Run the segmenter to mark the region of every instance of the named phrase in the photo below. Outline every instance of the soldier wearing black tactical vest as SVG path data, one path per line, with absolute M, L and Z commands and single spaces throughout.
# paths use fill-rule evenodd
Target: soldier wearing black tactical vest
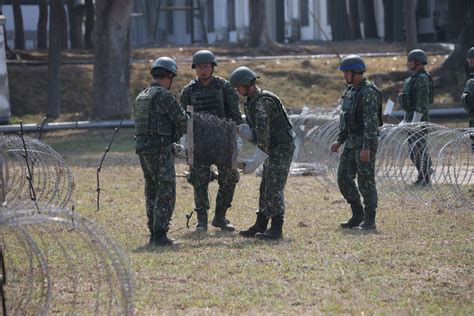
M 258 146 L 253 159 L 245 162 L 240 166 L 244 173 L 251 173 L 264 161 L 259 193 L 259 207 L 255 224 L 248 229 L 238 233 L 244 237 L 257 237 L 261 239 L 271 240 L 282 238 L 282 232 L 285 210 L 284 191 L 295 147 L 294 142 L 294 132 L 285 109 L 280 99 L 272 92 L 260 89 L 256 84 L 257 77 L 253 71 L 246 67 L 239 67 L 233 71 L 230 77 L 230 84 L 237 89 L 240 95 L 247 97 L 244 107 L 247 124 L 242 124 L 239 129 L 240 136 L 253 142 Z M 271 219 L 271 226 L 267 229 L 269 219 Z
M 469 64 L 469 69 L 470 77 L 466 83 L 463 93 L 461 97 L 461 102 L 469 116 L 469 126 L 471 129 L 474 128 L 474 47 L 469 49 L 467 56 L 467 60 Z M 471 130 L 471 136 L 470 134 L 472 151 L 474 154 L 474 131 Z
M 415 116 L 421 117 L 420 122 L 430 121 L 428 115 L 433 103 L 433 83 L 431 75 L 424 69 L 427 62 L 427 57 L 425 51 L 416 49 L 409 52 L 407 59 L 408 68 L 413 72 L 411 76 L 405 80 L 401 92 L 398 97 L 399 105 L 406 111 L 404 121 L 409 122 L 416 121 Z M 408 141 L 410 158 L 415 165 L 418 172 L 418 176 L 414 184 L 419 186 L 430 185 L 430 179 L 433 171 L 431 167 L 432 163 L 428 150 L 426 140 L 426 135 L 428 134 L 427 127 L 421 127 L 409 132 Z
M 138 95 L 135 101 L 134 111 L 135 121 L 136 149 L 144 175 L 145 185 L 146 208 L 150 233 L 150 245 L 155 246 L 173 245 L 173 240 L 167 237 L 170 221 L 174 210 L 176 194 L 175 155 L 173 148 L 173 143 L 179 140 L 186 130 L 187 117 L 186 113 L 170 90 L 174 78 L 177 74 L 177 64 L 173 59 L 166 57 L 160 57 L 153 62 L 151 73 L 155 81 Z
M 337 182 L 342 195 L 351 207 L 352 217 L 347 221 L 340 224 L 341 228 L 348 229 L 354 228 L 362 230 L 376 230 L 375 220 L 378 201 L 378 195 L 375 180 L 375 165 L 378 142 L 378 129 L 382 124 L 382 97 L 376 86 L 363 76 L 366 69 L 364 60 L 359 55 L 349 55 L 342 59 L 339 69 L 344 73 L 345 80 L 348 85 L 344 93 L 340 119 L 340 126 L 337 140 L 331 147 L 331 152 L 338 152 L 341 145 L 344 144 L 337 173 Z M 360 197 L 362 194 L 364 206 L 363 208 Z M 357 176 L 357 186 L 354 180 Z
M 232 88 L 227 80 L 213 75 L 217 62 L 214 54 L 208 50 L 200 50 L 193 55 L 192 68 L 196 70 L 197 78 L 184 87 L 181 93 L 180 102 L 184 108 L 192 104 L 194 112 L 201 112 L 232 120 L 238 125 L 243 122 L 239 108 L 239 100 L 238 96 Z M 231 206 L 236 185 L 239 179 L 239 175 L 237 170 L 233 170 L 225 166 L 217 165 L 218 173 L 218 181 L 219 187 L 216 199 L 215 215 L 211 223 L 214 226 L 226 231 L 234 231 L 235 229 L 226 218 L 226 212 Z M 210 165 L 194 161 L 189 178 L 189 182 L 193 185 L 194 189 L 195 210 L 198 218 L 197 231 L 207 231 L 208 215 L 208 211 L 210 207 L 209 200 L 208 188 L 210 180 Z M 194 142 L 199 142 L 199 139 L 194 139 Z

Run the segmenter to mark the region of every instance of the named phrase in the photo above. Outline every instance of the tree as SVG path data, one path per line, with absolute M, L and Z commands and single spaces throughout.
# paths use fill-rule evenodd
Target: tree
M 129 117 L 131 113 L 131 109 L 129 105 L 129 70 L 130 48 L 129 31 L 130 33 L 130 17 L 134 1 L 132 0 L 96 0 L 96 21 L 94 27 L 93 37 L 95 52 L 93 80 L 93 93 L 94 111 L 96 116 L 102 119 L 122 118 Z
M 351 29 L 352 39 L 361 39 L 361 30 L 360 26 L 359 9 L 358 0 L 349 0 L 349 7 L 350 25 Z
M 258 47 L 260 48 L 267 47 L 272 41 L 269 36 L 267 29 L 266 22 L 266 9 L 265 0 L 251 0 L 250 3 L 250 22 L 248 44 L 251 47 Z
M 13 16 L 14 20 L 15 34 L 15 38 L 14 42 L 15 46 L 15 49 L 25 49 L 25 38 L 24 33 L 23 18 L 21 8 L 21 0 L 13 0 L 12 3 Z
M 460 6 L 460 11 L 463 14 L 458 18 L 462 21 L 460 27 L 454 50 L 441 66 L 433 74 L 440 77 L 443 82 L 448 82 L 453 85 L 463 86 L 467 70 L 466 63 L 466 55 L 469 48 L 474 46 L 474 1 L 470 0 L 460 0 L 456 3 Z
M 349 17 L 347 13 L 346 4 L 346 0 L 332 0 L 328 2 L 328 7 L 329 11 L 330 21 L 332 32 L 332 41 L 340 41 L 353 39 L 351 37 L 351 32 L 350 28 Z
M 406 16 L 405 19 L 406 41 L 406 48 L 407 52 L 408 52 L 416 48 L 418 44 L 417 39 L 416 13 L 416 3 L 411 0 L 405 0 L 405 12 Z
M 69 36 L 71 44 L 71 48 L 75 49 L 83 47 L 83 43 L 82 28 L 85 12 L 85 5 L 76 5 L 74 0 L 68 0 L 67 2 L 69 23 Z
M 39 0 L 38 4 L 39 8 L 39 16 L 37 30 L 37 49 L 47 49 L 47 30 L 48 16 L 48 12 L 47 1 L 45 0 Z
M 373 0 L 363 0 L 361 4 L 362 6 L 362 10 L 360 11 L 364 12 L 364 18 L 363 16 L 364 26 L 364 32 L 365 38 L 377 38 L 379 37 L 377 29 L 374 4 Z
M 63 9 L 63 5 L 62 0 L 51 1 L 50 8 L 49 40 L 48 61 L 48 95 L 47 116 L 51 118 L 57 118 L 60 113 L 60 74 L 61 52 L 61 33 L 62 25 L 61 16 Z
M 93 49 L 92 34 L 94 26 L 94 19 L 95 15 L 94 10 L 95 12 L 93 0 L 85 0 L 85 17 L 86 15 L 85 24 L 84 43 L 84 47 L 88 49 Z

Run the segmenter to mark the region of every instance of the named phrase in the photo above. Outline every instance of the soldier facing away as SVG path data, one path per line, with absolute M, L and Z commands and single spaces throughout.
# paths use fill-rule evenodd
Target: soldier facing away
M 264 159 L 262 179 L 260 184 L 259 207 L 255 224 L 248 229 L 240 232 L 242 237 L 258 237 L 262 239 L 277 239 L 282 238 L 282 229 L 285 211 L 284 190 L 295 147 L 294 142 L 295 134 L 282 103 L 276 95 L 268 91 L 260 89 L 256 84 L 256 75 L 252 70 L 246 67 L 239 67 L 232 72 L 230 79 L 231 85 L 238 90 L 239 94 L 247 97 L 244 108 L 248 125 L 243 123 L 239 129 L 239 134 L 245 139 L 253 141 L 257 146 L 253 159 L 245 162 L 242 167 L 244 173 L 253 172 Z M 269 219 L 271 219 L 271 227 L 267 229 Z
M 351 208 L 352 216 L 349 220 L 340 224 L 343 229 L 355 228 L 363 230 L 376 230 L 375 220 L 378 197 L 375 180 L 375 164 L 378 141 L 378 128 L 382 124 L 381 95 L 376 86 L 364 77 L 366 67 L 363 59 L 357 55 L 348 55 L 341 61 L 340 68 L 348 85 L 343 95 L 342 112 L 340 118 L 340 128 L 337 140 L 331 147 L 331 152 L 338 152 L 341 145 L 345 144 L 341 155 L 337 175 L 337 180 L 340 191 Z M 363 197 L 364 207 L 361 202 L 360 195 Z M 355 182 L 357 176 L 357 187 Z
M 213 75 L 217 62 L 214 54 L 208 50 L 201 50 L 193 54 L 192 67 L 196 72 L 197 78 L 184 87 L 181 93 L 180 103 L 184 106 L 192 105 L 194 112 L 201 112 L 214 115 L 220 118 L 229 119 L 233 121 L 238 125 L 243 122 L 239 108 L 239 98 L 226 79 Z M 218 173 L 218 181 L 219 187 L 216 199 L 215 215 L 212 221 L 212 225 L 226 231 L 234 231 L 235 229 L 226 218 L 226 212 L 231 206 L 236 185 L 239 180 L 239 175 L 237 171 L 225 166 L 217 165 Z M 188 180 L 194 187 L 194 192 L 195 210 L 198 218 L 197 231 L 207 231 L 208 223 L 208 211 L 210 207 L 209 200 L 208 188 L 210 180 L 210 165 L 198 161 L 194 161 Z M 195 142 L 204 141 L 206 140 L 193 139 Z
M 463 93 L 461 97 L 461 101 L 465 109 L 469 116 L 469 127 L 474 129 L 474 47 L 469 49 L 467 56 L 467 61 L 469 62 L 470 76 L 465 86 Z M 474 154 L 474 133 L 472 130 L 470 135 L 471 141 L 471 145 L 472 151 Z
M 150 245 L 155 246 L 173 245 L 173 240 L 167 237 L 170 221 L 174 210 L 176 194 L 175 155 L 173 145 L 186 132 L 187 115 L 173 94 L 169 90 L 178 71 L 176 62 L 168 57 L 160 57 L 153 62 L 151 73 L 155 81 L 138 95 L 135 101 L 134 111 L 135 119 L 136 151 L 138 155 L 144 175 L 145 185 L 146 209 L 148 220 L 148 227 L 150 231 Z
M 424 69 L 427 62 L 427 57 L 425 51 L 416 49 L 409 52 L 407 59 L 407 63 L 409 70 L 413 71 L 413 74 L 405 80 L 402 90 L 398 98 L 399 103 L 406 113 L 403 121 L 410 122 L 418 120 L 413 120 L 415 116 L 421 117 L 420 121 L 425 122 L 429 121 L 428 115 L 433 103 L 433 83 L 431 75 Z M 427 147 L 426 138 L 428 131 L 426 127 L 421 127 L 409 132 L 408 141 L 410 158 L 415 165 L 419 175 L 413 185 L 430 185 L 430 179 L 433 171 L 431 167 L 432 163 Z

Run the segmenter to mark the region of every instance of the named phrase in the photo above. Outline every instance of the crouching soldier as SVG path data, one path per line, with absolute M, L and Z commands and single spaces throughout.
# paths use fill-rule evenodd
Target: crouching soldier
M 173 240 L 166 237 L 175 205 L 176 191 L 175 158 L 173 143 L 179 140 L 186 130 L 187 115 L 170 90 L 174 78 L 177 74 L 177 63 L 169 57 L 160 57 L 154 61 L 151 70 L 154 82 L 136 97 L 134 109 L 135 120 L 136 152 L 139 157 L 145 180 L 146 209 L 150 234 L 150 245 L 155 246 L 173 245 Z
M 241 136 L 255 142 L 257 147 L 254 159 L 241 164 L 244 173 L 252 173 L 264 159 L 262 180 L 260 185 L 259 208 L 257 215 L 256 223 L 248 229 L 240 232 L 242 237 L 258 237 L 262 239 L 277 239 L 282 238 L 282 229 L 285 211 L 284 190 L 294 150 L 294 133 L 283 105 L 279 98 L 273 93 L 260 89 L 256 84 L 256 75 L 252 70 L 246 67 L 239 67 L 233 71 L 230 77 L 230 84 L 243 96 L 247 97 L 244 107 L 247 123 L 240 126 Z M 271 227 L 267 229 L 269 219 L 271 219 Z

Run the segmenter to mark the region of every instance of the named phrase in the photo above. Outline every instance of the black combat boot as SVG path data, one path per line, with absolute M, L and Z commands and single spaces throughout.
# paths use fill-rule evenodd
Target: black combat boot
M 254 237 L 257 233 L 261 233 L 265 232 L 267 228 L 268 222 L 269 221 L 265 214 L 258 212 L 255 224 L 246 230 L 242 231 L 239 232 L 239 235 L 245 237 L 249 238 Z
M 349 229 L 354 228 L 359 226 L 359 225 L 363 220 L 364 214 L 363 207 L 360 201 L 355 201 L 357 202 L 350 203 L 352 214 L 352 216 L 348 221 L 340 223 L 340 226 L 345 229 Z
M 226 208 L 216 208 L 215 215 L 211 223 L 212 225 L 213 226 L 225 231 L 235 231 L 235 228 L 225 217 L 227 210 Z
M 363 222 L 357 227 L 357 229 L 365 231 L 375 230 L 376 228 L 375 220 L 376 214 L 376 213 L 375 209 L 366 209 L 365 211 L 364 218 Z
M 174 244 L 174 240 L 171 239 L 167 237 L 167 232 L 163 230 L 158 230 L 156 234 L 156 237 L 153 242 L 152 245 L 157 246 L 170 246 Z
M 208 217 L 207 210 L 196 210 L 198 223 L 196 227 L 196 231 L 199 232 L 203 232 L 207 231 L 208 227 Z
M 281 239 L 283 236 L 282 232 L 282 228 L 284 220 L 284 216 L 282 215 L 278 215 L 271 218 L 271 224 L 270 228 L 266 230 L 262 233 L 257 235 L 258 239 L 269 240 L 274 240 Z

